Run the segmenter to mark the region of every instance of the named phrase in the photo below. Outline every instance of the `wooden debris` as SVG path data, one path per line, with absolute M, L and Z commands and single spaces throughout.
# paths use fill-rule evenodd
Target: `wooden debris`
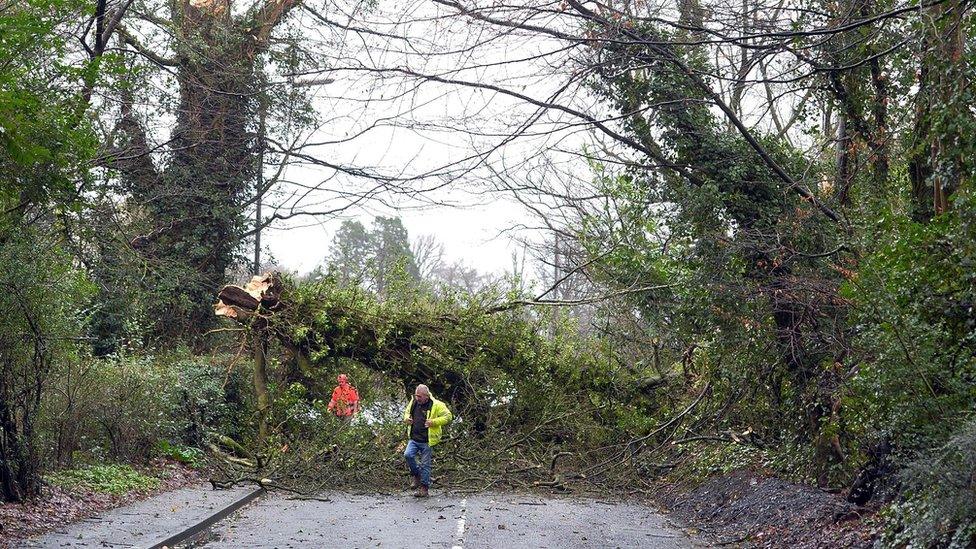
M 243 287 L 235 285 L 225 285 L 218 294 L 218 302 L 214 305 L 215 315 L 241 320 L 256 312 L 261 307 L 270 310 L 276 310 L 282 306 L 280 299 L 283 286 L 279 274 L 275 272 L 271 272 L 255 276 L 247 283 Z

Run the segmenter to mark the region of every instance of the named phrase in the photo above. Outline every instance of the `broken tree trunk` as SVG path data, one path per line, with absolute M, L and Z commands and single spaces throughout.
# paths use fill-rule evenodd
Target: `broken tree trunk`
M 283 287 L 279 274 L 273 272 L 253 277 L 245 286 L 225 285 L 218 294 L 218 301 L 214 306 L 215 315 L 234 319 L 250 328 L 254 362 L 252 382 L 257 403 L 258 431 L 257 447 L 261 449 L 268 436 L 268 419 L 271 403 L 270 395 L 268 389 L 267 351 L 270 320 L 268 314 L 281 309 L 282 305 L 280 298 Z
M 280 276 L 273 272 L 253 277 L 243 287 L 234 285 L 225 285 L 218 294 L 218 301 L 214 306 L 215 314 L 241 321 L 255 313 L 260 306 L 270 311 L 278 311 L 282 305 L 280 298 L 283 287 Z
M 270 395 L 268 389 L 268 379 L 266 353 L 267 347 L 267 332 L 263 328 L 255 331 L 253 338 L 254 358 L 253 384 L 257 403 L 258 429 L 257 448 L 262 448 L 268 436 L 268 418 L 270 410 Z

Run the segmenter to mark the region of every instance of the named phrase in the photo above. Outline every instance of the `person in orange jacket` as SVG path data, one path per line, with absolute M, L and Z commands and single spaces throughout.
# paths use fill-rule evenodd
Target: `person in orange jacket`
M 337 380 L 339 384 L 335 387 L 327 409 L 341 419 L 350 419 L 355 415 L 359 413 L 359 396 L 357 390 L 349 383 L 347 374 L 339 374 Z

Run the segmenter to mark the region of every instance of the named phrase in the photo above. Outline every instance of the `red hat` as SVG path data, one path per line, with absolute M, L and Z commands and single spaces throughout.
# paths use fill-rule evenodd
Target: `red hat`
M 348 376 L 345 374 L 339 374 L 337 379 L 340 384 L 343 383 L 348 383 Z

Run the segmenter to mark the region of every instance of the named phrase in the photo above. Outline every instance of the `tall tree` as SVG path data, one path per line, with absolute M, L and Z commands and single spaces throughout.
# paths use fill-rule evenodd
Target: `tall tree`
M 369 234 L 361 222 L 354 220 L 347 220 L 342 223 L 335 236 L 327 261 L 337 271 L 343 282 L 360 280 L 368 275 L 372 254 Z
M 158 290 L 172 298 L 160 310 L 159 329 L 169 336 L 201 334 L 212 322 L 211 306 L 215 289 L 223 282 L 248 228 L 244 214 L 248 201 L 255 193 L 255 175 L 259 146 L 254 135 L 258 125 L 258 98 L 261 93 L 261 62 L 270 45 L 273 31 L 297 4 L 297 0 L 269 0 L 256 3 L 239 12 L 230 0 L 180 0 L 169 3 L 169 21 L 147 13 L 144 17 L 166 28 L 171 37 L 171 56 L 158 53 L 140 42 L 129 28 L 122 28 L 122 41 L 157 64 L 174 71 L 178 90 L 175 112 L 176 121 L 170 140 L 170 152 L 160 168 L 154 161 L 148 135 L 134 107 L 133 93 L 124 89 L 117 129 L 119 145 L 108 164 L 122 172 L 125 191 L 129 194 L 131 207 L 145 221 L 146 233 L 135 237 L 131 244 L 149 260 Z
M 419 272 L 410 245 L 409 236 L 407 231 L 399 217 L 390 218 L 380 216 L 375 219 L 370 235 L 373 251 L 374 275 L 375 290 L 381 296 L 385 296 L 394 280 L 399 276 L 404 276 L 409 280 L 415 282 L 419 280 Z
M 374 219 L 372 226 L 368 231 L 359 221 L 344 221 L 337 232 L 333 242 L 332 250 L 326 260 L 344 281 L 359 281 L 381 296 L 385 296 L 394 281 L 406 277 L 407 281 L 416 282 L 420 281 L 420 273 L 410 244 L 408 232 L 400 219 L 380 216 Z
M 94 81 L 99 67 L 71 55 L 67 40 L 85 5 L 68 0 L 33 0 L 24 3 L 4 5 L 0 10 L 0 120 L 0 282 L 7 289 L 0 298 L 0 450 L 0 500 L 18 501 L 38 494 L 41 484 L 36 422 L 42 397 L 56 363 L 71 361 L 86 286 L 84 277 L 74 269 L 71 259 L 64 251 L 63 227 L 58 218 L 76 209 L 79 197 L 89 180 L 85 171 L 94 148 L 91 128 L 78 114 L 88 102 L 83 89 L 78 89 L 78 77 Z

